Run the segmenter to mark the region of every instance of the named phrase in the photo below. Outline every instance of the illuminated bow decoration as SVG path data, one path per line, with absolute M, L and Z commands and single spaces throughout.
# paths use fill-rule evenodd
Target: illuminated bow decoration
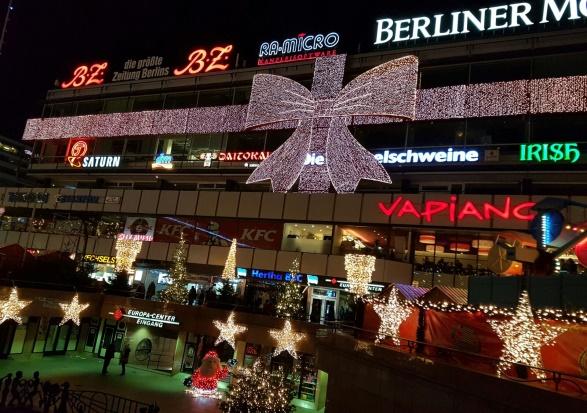
M 271 124 L 282 123 L 284 128 L 296 128 L 292 136 L 266 159 L 250 176 L 246 183 L 252 183 L 270 179 L 274 192 L 287 192 L 300 177 L 299 188 L 300 192 L 327 192 L 331 182 L 337 192 L 353 192 L 362 178 L 391 184 L 390 177 L 375 157 L 357 142 L 348 129 L 348 125 L 355 123 L 384 123 L 415 118 L 418 59 L 412 55 L 385 63 L 362 74 L 342 88 L 345 55 L 316 59 L 312 91 L 290 79 L 276 75 L 260 74 L 254 77 L 245 126 L 248 129 L 260 129 Z

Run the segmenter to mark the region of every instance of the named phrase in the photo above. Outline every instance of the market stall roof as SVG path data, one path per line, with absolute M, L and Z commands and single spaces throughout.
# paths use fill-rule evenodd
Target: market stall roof
M 430 289 L 422 287 L 417 287 L 407 284 L 391 284 L 384 289 L 380 294 L 380 298 L 386 298 L 388 297 L 393 286 L 395 286 L 401 295 L 408 301 L 413 302 L 417 300 Z
M 446 302 L 461 305 L 466 305 L 468 302 L 468 290 L 460 288 L 444 286 L 435 286 L 420 297 L 421 300 L 436 303 L 441 303 Z

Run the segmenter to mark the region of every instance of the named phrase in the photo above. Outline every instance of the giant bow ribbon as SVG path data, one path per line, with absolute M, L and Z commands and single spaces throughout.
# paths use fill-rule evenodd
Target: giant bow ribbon
M 317 58 L 311 92 L 304 86 L 290 79 L 276 75 L 260 74 L 254 77 L 245 126 L 248 129 L 260 129 L 269 124 L 282 123 L 284 127 L 296 127 L 292 136 L 258 166 L 249 178 L 247 184 L 270 179 L 274 192 L 287 192 L 299 177 L 299 192 L 328 192 L 331 182 L 337 192 L 354 192 L 360 180 L 365 179 L 391 183 L 390 177 L 380 163 L 353 137 L 348 128 L 355 117 L 361 117 L 362 123 L 371 118 L 378 123 L 386 116 L 390 122 L 405 119 L 414 120 L 415 114 L 418 59 L 411 55 L 382 64 L 360 75 L 342 88 L 345 54 L 332 57 Z

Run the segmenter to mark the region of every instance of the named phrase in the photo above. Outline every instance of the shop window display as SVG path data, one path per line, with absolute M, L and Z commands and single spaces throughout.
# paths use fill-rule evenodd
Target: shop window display
M 343 255 L 343 254 L 360 252 L 374 255 L 379 258 L 402 260 L 406 257 L 407 247 L 408 231 L 400 229 L 375 226 L 344 226 L 340 225 L 335 227 L 333 253 Z
M 463 288 L 467 288 L 467 276 L 484 275 L 491 273 L 487 268 L 487 256 L 498 234 L 469 232 L 420 231 L 415 233 L 416 237 L 416 244 L 414 262 L 414 280 L 421 287 L 431 287 L 435 285 L 440 285 Z
M 302 224 L 286 223 L 284 226 L 284 235 L 282 245 L 282 250 L 290 251 L 325 254 L 329 254 L 331 250 L 333 229 L 331 225 L 313 224 Z
M 314 402 L 316 396 L 317 378 L 318 371 L 315 366 L 315 356 L 303 353 L 298 353 L 298 358 L 294 359 L 290 354 L 285 352 L 271 359 L 271 370 L 274 371 L 281 368 L 285 372 L 288 379 L 293 383 L 295 391 L 295 398 L 311 402 Z

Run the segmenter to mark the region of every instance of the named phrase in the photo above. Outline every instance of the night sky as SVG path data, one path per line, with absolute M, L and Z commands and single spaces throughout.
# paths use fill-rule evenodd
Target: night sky
M 19 140 L 27 118 L 40 116 L 43 100 L 47 90 L 53 88 L 56 80 L 66 80 L 77 65 L 107 60 L 114 66 L 129 58 L 141 58 L 156 55 L 181 63 L 193 48 L 233 43 L 241 61 L 246 60 L 248 66 L 254 66 L 259 45 L 262 41 L 282 40 L 302 32 L 312 34 L 336 31 L 342 35 L 337 51 L 350 53 L 374 51 L 375 19 L 381 17 L 413 17 L 421 13 L 448 12 L 462 8 L 473 8 L 480 3 L 486 5 L 508 4 L 507 1 L 419 1 L 360 1 L 356 3 L 361 8 L 353 9 L 341 1 L 316 1 L 294 2 L 258 0 L 223 1 L 121 0 L 84 1 L 80 0 L 15 0 L 2 55 L 0 59 L 0 134 Z M 0 0 L 0 16 L 3 22 L 9 0 Z

